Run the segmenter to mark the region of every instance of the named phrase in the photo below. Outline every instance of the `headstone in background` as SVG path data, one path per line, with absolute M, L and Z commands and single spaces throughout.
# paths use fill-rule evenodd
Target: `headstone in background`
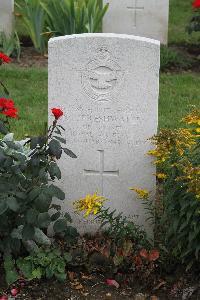
M 13 29 L 14 10 L 14 0 L 0 0 L 0 32 L 3 32 L 8 36 L 12 33 Z
M 66 192 L 66 199 L 63 208 L 71 213 L 75 224 L 81 232 L 94 232 L 98 227 L 96 223 L 74 214 L 73 202 L 89 193 L 93 194 L 97 191 L 108 199 L 107 206 L 114 210 L 115 209 L 149 230 L 150 226 L 146 220 L 145 210 L 141 202 L 129 188 L 135 186 L 145 188 L 150 191 L 153 199 L 156 185 L 154 176 L 155 168 L 151 162 L 151 158 L 146 154 L 151 148 L 150 141 L 146 140 L 157 132 L 158 110 L 159 78 L 159 50 L 160 46 L 158 41 L 133 36 L 112 34 L 82 34 L 62 37 L 51 39 L 49 43 L 49 108 L 60 106 L 66 112 L 61 124 L 66 128 L 67 145 L 79 158 L 74 160 L 63 155 L 60 165 L 62 174 L 61 188 Z
M 109 7 L 107 12 L 103 20 L 103 32 L 108 33 L 116 33 L 131 34 L 141 36 L 158 40 L 163 44 L 167 44 L 168 38 L 168 28 L 169 6 L 169 0 L 164 0 L 160 1 L 156 0 L 102 0 L 106 3 L 109 3 Z

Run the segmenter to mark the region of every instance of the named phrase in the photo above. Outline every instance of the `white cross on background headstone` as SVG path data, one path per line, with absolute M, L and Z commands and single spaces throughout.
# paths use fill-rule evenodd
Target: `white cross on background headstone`
M 104 192 L 104 176 L 119 176 L 119 170 L 113 171 L 107 171 L 105 170 L 105 166 L 104 161 L 105 163 L 104 154 L 104 150 L 98 150 L 98 151 L 100 155 L 100 170 L 84 170 L 85 175 L 100 175 L 101 177 L 101 188 L 100 192 L 102 196 Z
M 143 10 L 144 10 L 144 5 L 143 7 L 138 5 L 138 1 L 136 0 L 131 0 L 133 4 L 131 5 L 133 6 L 127 6 L 127 8 L 133 11 L 134 17 L 134 27 L 138 26 L 137 25 L 137 12 Z

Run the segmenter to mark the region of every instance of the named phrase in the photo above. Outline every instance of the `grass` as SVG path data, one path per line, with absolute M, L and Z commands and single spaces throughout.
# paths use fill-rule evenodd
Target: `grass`
M 12 120 L 12 128 L 18 138 L 24 137 L 24 135 L 37 135 L 43 133 L 47 122 L 47 70 L 43 68 L 39 69 L 30 68 L 28 69 L 21 69 L 11 66 L 1 68 L 1 77 L 10 91 L 11 96 L 14 100 L 20 111 L 20 119 L 17 121 Z M 162 128 L 166 127 L 169 128 L 174 128 L 180 126 L 180 119 L 190 110 L 192 105 L 200 106 L 199 85 L 200 87 L 200 75 L 193 73 L 188 73 L 184 74 L 161 74 L 160 81 L 159 119 L 159 127 Z
M 187 34 L 185 29 L 191 17 L 193 12 L 192 9 L 192 4 L 193 0 L 170 0 L 169 24 L 169 44 L 197 44 L 199 43 L 200 35 L 199 33 L 194 33 L 191 35 Z
M 16 105 L 19 109 L 20 115 L 20 119 L 17 121 L 13 120 L 11 123 L 13 130 L 16 134 L 16 137 L 20 138 L 26 135 L 37 135 L 43 133 L 46 125 L 47 119 L 47 69 L 35 69 L 31 68 L 27 69 L 23 69 L 9 66 L 10 67 L 6 67 L 1 67 L 1 77 L 4 83 L 10 92 L 11 98 L 15 101 Z
M 200 78 L 199 74 L 195 73 L 184 73 L 182 74 L 161 74 L 160 79 L 160 89 L 159 112 L 159 128 L 176 128 L 181 126 L 180 121 L 182 118 L 184 116 L 191 110 L 194 105 L 198 108 L 200 108 L 200 96 L 199 92 L 200 82 Z

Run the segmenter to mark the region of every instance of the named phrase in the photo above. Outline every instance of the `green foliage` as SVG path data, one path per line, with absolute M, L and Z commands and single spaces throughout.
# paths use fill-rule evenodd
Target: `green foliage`
M 66 267 L 69 262 L 71 262 L 72 258 L 70 254 L 71 253 L 66 253 L 62 254 L 61 251 L 55 248 L 47 248 L 45 249 L 41 248 L 36 252 L 35 252 L 28 256 L 24 258 L 19 258 L 16 263 L 18 268 L 22 273 L 25 278 L 29 280 L 45 278 L 49 279 L 54 277 L 60 281 L 64 281 L 66 278 Z
M 9 285 L 18 280 L 19 278 L 19 276 L 17 272 L 16 271 L 15 266 L 15 262 L 12 257 L 11 255 L 5 255 L 4 258 L 4 267 L 6 275 L 6 281 L 8 284 Z
M 0 35 L 0 51 L 4 53 L 9 56 L 12 56 L 17 57 L 18 61 L 19 60 L 21 53 L 21 47 L 18 35 L 16 31 L 12 34 L 12 35 L 8 37 L 2 32 Z
M 134 223 L 130 221 L 128 221 L 126 217 L 124 217 L 122 213 L 116 214 L 116 210 L 110 212 L 110 208 L 106 209 L 103 206 L 97 215 L 96 219 L 101 222 L 101 227 L 105 227 L 106 225 L 106 231 L 109 236 L 116 242 L 120 244 L 127 240 L 132 240 L 136 244 L 142 246 L 146 246 L 150 243 L 147 240 L 146 233 L 138 226 Z
M 65 193 L 53 183 L 54 179 L 61 179 L 61 173 L 56 161 L 61 157 L 63 145 L 67 142 L 61 137 L 64 128 L 57 124 L 58 120 L 55 119 L 46 136 L 35 137 L 20 141 L 15 141 L 13 133 L 9 133 L 9 126 L 8 119 L 0 119 L 0 133 L 5 136 L 0 139 L 0 251 L 3 255 L 18 256 L 25 250 L 30 252 L 38 250 L 38 246 L 43 245 L 49 246 L 51 242 L 46 233 L 50 224 L 54 225 L 54 233 L 65 238 L 69 244 L 76 239 L 77 235 L 76 229 L 69 225 L 72 221 L 68 213 L 64 214 L 60 214 L 60 206 L 54 205 L 52 201 L 56 198 L 61 201 L 65 200 Z M 5 262 L 6 276 L 8 283 L 16 280 L 15 272 L 11 266 L 12 260 L 7 263 Z M 70 156 L 76 158 L 76 155 L 70 150 Z
M 191 67 L 193 62 L 192 61 L 191 59 L 184 55 L 179 52 L 179 53 L 175 50 L 171 48 L 165 46 L 161 46 L 160 63 L 161 61 L 161 71 L 163 71 L 175 68 L 176 69 L 187 69 Z
M 55 166 L 59 170 L 54 157 L 60 158 L 62 150 L 61 144 L 56 139 L 56 135 L 52 133 L 57 126 L 51 128 L 51 134 L 50 141 L 45 137 L 34 138 L 23 141 L 15 141 L 13 135 L 9 132 L 0 142 L 0 158 L 1 162 L 0 171 L 0 225 L 0 234 L 1 238 L 0 245 L 0 251 L 8 253 L 14 252 L 15 253 L 19 252 L 24 242 L 32 240 L 36 241 L 36 230 L 47 228 L 51 222 L 51 216 L 49 211 L 52 207 L 52 199 L 56 198 L 62 201 L 65 199 L 65 195 L 58 187 L 53 184 L 49 185 L 48 174 L 53 181 L 55 178 L 60 179 L 60 172 L 55 173 Z M 71 219 L 64 217 L 62 227 L 59 232 L 65 231 Z M 53 141 L 57 143 L 52 144 Z M 52 170 L 52 163 L 54 167 Z M 55 222 L 55 213 L 54 220 Z
M 163 209 L 161 223 L 164 229 L 164 243 L 167 250 L 173 257 L 186 265 L 188 269 L 195 265 L 199 265 L 200 261 L 200 200 L 200 141 L 199 137 L 200 111 L 196 109 L 184 119 L 186 125 L 191 127 L 185 129 L 171 130 L 162 130 L 159 135 L 155 138 L 157 147 L 153 155 L 157 157 L 157 164 L 160 170 L 165 173 L 166 177 L 163 183 L 163 197 L 161 197 Z
M 45 11 L 47 15 L 47 30 L 56 36 L 68 35 L 77 33 L 97 32 L 100 28 L 103 16 L 104 16 L 109 5 L 105 5 L 102 9 L 101 6 L 101 1 L 97 0 L 59 0 L 50 0 L 48 2 L 44 1 L 41 1 L 41 4 Z
M 44 34 L 43 36 L 45 25 L 45 13 L 43 9 L 40 4 L 40 0 L 23 0 L 23 3 L 21 0 L 20 4 L 16 2 L 16 5 L 22 21 L 24 26 L 30 37 L 36 50 L 40 53 L 43 54 L 46 52 L 47 48 L 47 38 Z
M 31 1 L 27 0 L 21 0 L 16 3 L 16 5 L 22 21 L 32 41 L 35 48 L 39 53 L 44 54 L 47 50 L 47 41 L 50 36 L 58 36 L 89 32 L 98 32 L 101 28 L 101 22 L 108 8 L 108 4 L 102 7 L 101 0 L 48 0 L 50 1 L 42 0 L 35 0 Z
M 194 32 L 200 32 L 200 10 L 198 10 L 192 17 L 190 20 L 189 24 L 186 28 L 187 32 L 190 34 L 192 34 Z

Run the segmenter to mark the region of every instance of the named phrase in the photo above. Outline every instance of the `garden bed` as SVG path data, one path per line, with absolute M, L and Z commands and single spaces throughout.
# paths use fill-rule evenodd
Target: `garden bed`
M 106 299 L 119 300 L 123 299 L 142 300 L 170 300 L 174 299 L 181 300 L 196 300 L 200 299 L 200 279 L 198 274 L 183 274 L 179 268 L 171 274 L 162 275 L 158 274 L 150 279 L 147 286 L 146 280 L 142 282 L 137 280 L 131 275 L 127 275 L 119 274 L 116 278 L 117 283 L 119 283 L 119 287 L 109 286 L 106 282 L 107 278 L 102 274 L 95 273 L 91 274 L 85 273 L 68 271 L 68 278 L 63 284 L 55 280 L 44 280 L 27 282 L 23 282 L 23 287 L 20 287 L 20 284 L 14 286 L 19 289 L 19 293 L 15 299 L 26 300 L 51 300 L 58 299 L 56 300 L 89 299 Z M 2 289 L 5 293 L 9 294 L 10 288 L 7 291 L 4 284 L 2 287 L 2 280 L 0 283 L 0 290 Z

